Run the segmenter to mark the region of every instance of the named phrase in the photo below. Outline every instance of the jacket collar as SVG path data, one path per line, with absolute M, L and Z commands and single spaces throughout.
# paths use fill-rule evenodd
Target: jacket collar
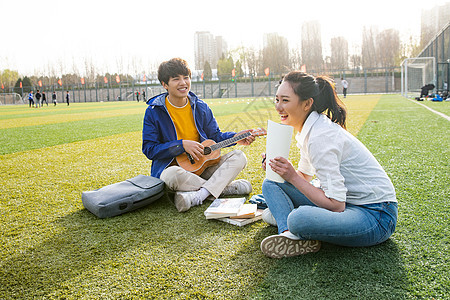
M 153 97 L 148 100 L 147 103 L 148 105 L 157 106 L 164 106 L 165 104 L 165 100 L 168 95 L 168 93 L 166 92 L 161 94 L 160 94 Z M 189 91 L 188 98 L 190 102 L 191 106 L 192 106 L 199 100 L 197 96 L 191 91 Z

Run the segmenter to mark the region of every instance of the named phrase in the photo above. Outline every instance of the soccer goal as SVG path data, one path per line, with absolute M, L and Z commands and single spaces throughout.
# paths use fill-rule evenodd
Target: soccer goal
M 0 93 L 0 105 L 17 104 L 23 104 L 24 102 L 21 96 L 17 93 Z
M 409 98 L 414 98 L 420 96 L 421 88 L 428 84 L 432 84 L 436 87 L 436 66 L 434 57 L 418 57 L 416 58 L 408 58 L 403 61 L 401 65 L 401 90 L 402 96 Z

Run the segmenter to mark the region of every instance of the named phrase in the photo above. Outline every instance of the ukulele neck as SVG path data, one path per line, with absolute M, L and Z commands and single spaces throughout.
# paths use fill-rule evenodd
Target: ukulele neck
M 223 148 L 230 145 L 247 137 L 251 135 L 251 132 L 246 132 L 236 136 L 220 142 L 212 145 L 210 147 L 212 152 L 218 149 Z

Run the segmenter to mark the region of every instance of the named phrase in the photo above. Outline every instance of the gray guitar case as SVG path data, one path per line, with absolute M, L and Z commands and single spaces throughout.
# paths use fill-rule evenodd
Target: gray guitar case
M 138 175 L 136 177 L 120 182 L 109 185 L 93 191 L 86 191 L 82 193 L 82 202 L 85 208 L 95 215 L 100 218 L 104 218 L 116 216 L 128 212 L 132 211 L 145 206 L 160 198 L 164 193 L 164 183 L 161 179 L 150 176 Z

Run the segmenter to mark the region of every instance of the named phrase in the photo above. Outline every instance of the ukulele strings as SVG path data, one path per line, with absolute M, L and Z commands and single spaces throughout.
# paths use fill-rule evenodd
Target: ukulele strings
M 243 133 L 243 134 L 223 141 L 210 146 L 211 151 L 214 151 L 218 149 L 233 143 L 237 141 L 241 140 L 251 135 L 251 134 L 252 133 L 248 132 Z

